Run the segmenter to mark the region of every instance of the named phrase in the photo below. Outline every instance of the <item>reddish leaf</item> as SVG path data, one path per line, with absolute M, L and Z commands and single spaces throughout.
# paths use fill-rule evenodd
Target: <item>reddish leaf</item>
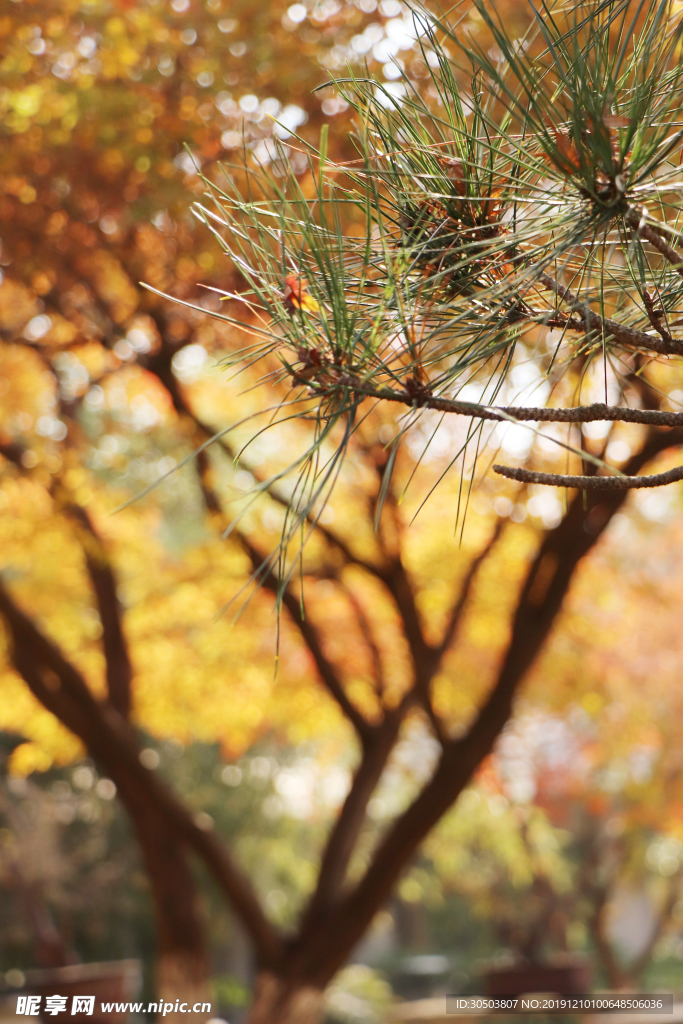
M 308 312 L 316 312 L 320 309 L 318 302 L 308 293 L 306 280 L 292 273 L 285 278 L 284 303 L 289 313 L 293 313 L 297 309 L 302 309 Z

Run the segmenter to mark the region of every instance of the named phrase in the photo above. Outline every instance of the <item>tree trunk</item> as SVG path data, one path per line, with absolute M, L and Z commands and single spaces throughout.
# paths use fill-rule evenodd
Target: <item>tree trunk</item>
M 287 979 L 283 979 L 270 972 L 262 972 L 257 976 L 254 998 L 245 1024 L 318 1024 L 322 1019 L 324 1002 L 322 989 Z
M 165 1003 L 187 1003 L 189 1008 L 197 1003 L 212 1004 L 209 983 L 211 970 L 205 935 L 205 925 L 199 902 L 198 890 L 188 862 L 187 851 L 164 821 L 163 817 L 154 806 L 144 807 L 138 797 L 126 800 L 126 793 L 120 792 L 123 802 L 130 814 L 139 840 L 151 887 L 157 926 L 157 961 L 156 980 L 157 998 Z M 191 1012 L 192 1024 L 198 1024 L 214 1015 L 211 1010 L 201 1013 Z M 174 1010 L 163 1015 L 165 1019 L 186 1015 Z
M 215 1016 L 205 965 L 191 950 L 175 950 L 165 949 L 159 951 L 156 964 L 156 992 L 159 1003 L 158 1019 L 190 1021 L 194 1024 L 199 1024 Z M 164 1012 L 164 1006 L 170 1004 L 174 1008 L 168 1012 Z M 192 1008 L 196 1006 L 198 1011 L 201 1004 L 201 1012 L 196 1012 Z M 180 1010 L 183 1005 L 187 1005 L 185 1011 Z

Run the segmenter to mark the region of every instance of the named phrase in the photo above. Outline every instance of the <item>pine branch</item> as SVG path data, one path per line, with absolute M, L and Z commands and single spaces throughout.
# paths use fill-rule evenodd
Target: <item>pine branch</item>
M 662 355 L 683 354 L 683 341 L 658 339 L 647 333 L 619 323 L 611 318 L 604 318 L 587 308 L 587 303 L 576 297 L 570 289 L 562 285 L 547 273 L 542 273 L 538 278 L 544 286 L 555 293 L 568 305 L 573 316 L 577 318 L 587 332 L 594 332 L 607 341 L 612 340 L 628 348 L 655 352 Z
M 313 389 L 313 395 L 324 397 L 335 393 L 338 388 L 345 388 L 359 396 L 375 398 L 408 406 L 461 415 L 486 421 L 503 422 L 535 422 L 580 423 L 600 421 L 627 422 L 664 427 L 683 427 L 683 413 L 613 406 L 597 403 L 591 405 L 563 408 L 504 406 L 498 407 L 444 398 L 425 392 L 418 397 L 411 391 L 372 386 L 354 375 L 343 373 L 326 385 Z
M 665 225 L 653 224 L 646 219 L 646 214 L 642 211 L 631 210 L 626 218 L 626 222 L 638 237 L 650 243 L 673 267 L 679 275 L 683 276 L 683 256 L 667 243 L 661 234 L 668 229 Z
M 518 482 L 601 492 L 660 487 L 683 479 L 683 467 L 676 467 L 668 471 L 657 474 L 642 476 L 592 476 L 559 474 L 538 472 L 521 468 L 509 467 L 497 464 L 492 467 L 496 473 Z

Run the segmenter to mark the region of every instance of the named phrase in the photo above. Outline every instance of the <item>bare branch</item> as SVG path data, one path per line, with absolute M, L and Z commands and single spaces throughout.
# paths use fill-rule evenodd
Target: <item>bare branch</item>
M 636 235 L 650 243 L 672 265 L 679 275 L 683 276 L 683 256 L 668 244 L 662 236 L 660 227 L 647 222 L 643 214 L 633 210 L 627 216 L 626 221 L 629 227 L 633 229 Z
M 508 467 L 496 464 L 492 467 L 496 473 L 510 479 L 520 482 L 595 491 L 613 491 L 659 487 L 683 479 L 683 467 L 677 467 L 665 472 L 644 476 L 596 476 L 570 475 L 538 472 L 520 468 Z
M 315 892 L 305 914 L 300 931 L 302 937 L 313 931 L 323 923 L 326 914 L 341 895 L 349 862 L 365 819 L 368 803 L 379 781 L 395 743 L 403 716 L 397 708 L 386 718 L 381 727 L 363 747 L 361 761 L 354 775 L 351 787 L 338 816 L 332 828 L 323 854 Z
M 469 567 L 457 599 L 452 607 L 448 622 L 441 642 L 436 649 L 439 659 L 443 657 L 453 641 L 461 620 L 464 609 L 469 598 L 474 580 L 481 565 L 486 559 L 502 534 L 503 529 L 507 520 L 499 519 L 490 539 L 483 549 L 472 561 Z
M 13 600 L 6 588 L 0 584 L 0 613 L 6 621 L 12 640 L 12 662 L 38 700 L 81 740 L 114 781 L 122 794 L 142 793 L 163 815 L 170 828 L 203 859 L 226 894 L 240 919 L 251 936 L 263 963 L 276 963 L 281 953 L 281 938 L 263 912 L 249 881 L 232 859 L 224 845 L 213 832 L 200 828 L 191 813 L 156 774 L 140 764 L 138 744 L 133 730 L 113 707 L 96 701 L 82 675 Z
M 346 717 L 351 722 L 362 741 L 366 740 L 376 727 L 369 722 L 348 697 L 335 667 L 324 653 L 318 632 L 310 620 L 303 615 L 299 599 L 288 589 L 281 593 L 280 582 L 271 569 L 264 570 L 265 559 L 244 535 L 239 534 L 241 543 L 251 561 L 254 572 L 259 574 L 259 581 L 261 585 L 280 597 L 306 644 L 314 660 L 323 683 Z
M 437 651 L 425 638 L 410 577 L 401 559 L 401 523 L 395 496 L 390 487 L 385 496 L 385 506 L 392 512 L 396 536 L 395 546 L 392 551 L 381 529 L 378 533 L 378 539 L 389 568 L 382 574 L 381 579 L 392 598 L 402 619 L 404 635 L 408 643 L 413 669 L 413 685 L 404 695 L 396 710 L 403 718 L 412 705 L 418 704 L 426 713 L 436 737 L 443 746 L 447 741 L 446 730 L 432 703 L 430 691 L 432 681 L 440 660 Z M 384 466 L 376 462 L 376 468 L 381 477 Z
M 132 668 L 122 624 L 122 611 L 116 588 L 116 580 L 105 548 L 86 510 L 71 501 L 62 502 L 63 511 L 77 524 L 79 537 L 85 556 L 86 566 L 93 589 L 103 632 L 103 643 L 108 700 L 125 719 L 130 715 L 131 701 Z M 0 446 L 0 453 L 26 473 L 21 462 L 22 448 L 13 443 Z M 53 497 L 60 501 L 60 488 L 58 484 L 53 488 Z
M 126 719 L 130 714 L 132 699 L 131 695 L 132 667 L 122 621 L 122 609 L 117 593 L 115 576 L 105 548 L 86 510 L 80 506 L 70 502 L 64 506 L 65 511 L 77 524 L 79 537 L 84 551 L 87 569 L 93 588 L 103 632 L 102 641 L 105 657 L 105 666 L 108 698 L 113 707 Z
M 673 339 L 669 342 L 620 323 L 609 318 L 604 318 L 587 308 L 587 304 L 576 297 L 569 288 L 562 285 L 547 273 L 542 273 L 538 278 L 544 286 L 559 296 L 570 308 L 574 316 L 581 322 L 583 329 L 613 338 L 618 344 L 638 349 L 644 349 L 666 355 L 683 354 L 683 342 Z
M 648 290 L 644 288 L 643 293 L 643 299 L 647 315 L 651 325 L 660 335 L 665 343 L 671 343 L 673 340 L 671 335 L 662 322 L 664 311 L 660 306 L 658 306 Z
M 381 654 L 373 633 L 371 624 L 361 603 L 351 588 L 341 580 L 336 578 L 337 584 L 346 596 L 352 608 L 361 631 L 369 651 L 372 668 L 372 676 L 376 693 L 381 699 L 384 688 L 383 683 L 383 670 Z

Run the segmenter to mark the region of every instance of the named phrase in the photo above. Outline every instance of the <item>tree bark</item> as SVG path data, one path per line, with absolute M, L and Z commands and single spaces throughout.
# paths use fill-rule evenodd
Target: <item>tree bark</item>
M 282 978 L 270 972 L 262 972 L 257 976 L 254 998 L 245 1024 L 319 1024 L 322 1018 L 324 1009 L 323 990 L 317 987 Z
M 157 948 L 156 973 L 156 991 L 159 999 L 171 1003 L 211 1003 L 209 984 L 211 970 L 197 886 L 189 866 L 187 852 L 153 805 L 145 807 L 139 799 L 126 799 L 125 794 L 122 799 L 132 819 L 146 866 L 155 909 Z M 192 1021 L 197 1024 L 213 1015 L 192 1013 Z M 164 1019 L 187 1015 L 171 1012 Z

